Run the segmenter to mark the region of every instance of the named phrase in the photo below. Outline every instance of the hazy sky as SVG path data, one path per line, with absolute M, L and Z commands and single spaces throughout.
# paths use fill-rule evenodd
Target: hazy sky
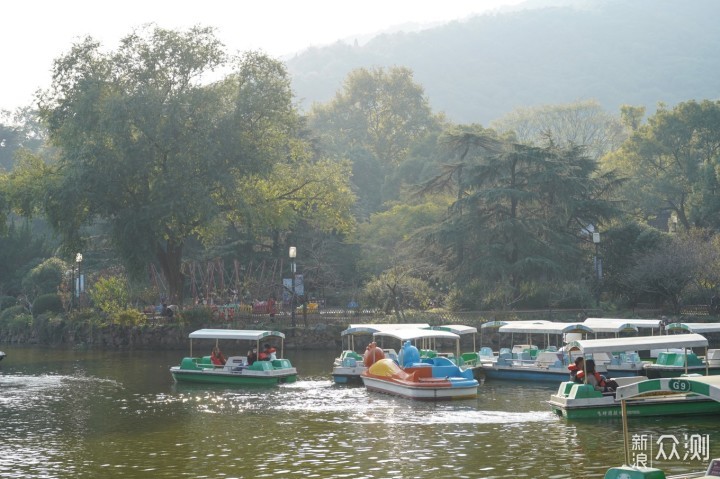
M 0 10 L 0 42 L 3 52 L 0 71 L 0 109 L 10 110 L 30 104 L 36 89 L 50 86 L 52 61 L 69 50 L 72 44 L 89 35 L 100 41 L 104 47 L 113 50 L 117 48 L 119 40 L 141 25 L 152 22 L 163 28 L 184 29 L 197 24 L 216 27 L 218 36 L 231 52 L 261 49 L 275 58 L 300 51 L 310 46 L 321 46 L 345 38 L 370 34 L 404 23 L 430 23 L 458 19 L 504 6 L 520 4 L 523 0 L 366 0 L 359 2 L 344 0 L 194 0 L 128 0 L 113 2 L 90 0 L 6 0 Z

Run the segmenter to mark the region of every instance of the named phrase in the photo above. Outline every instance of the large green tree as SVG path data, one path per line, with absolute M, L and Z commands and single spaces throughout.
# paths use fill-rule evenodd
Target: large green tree
M 606 167 L 615 169 L 628 178 L 624 194 L 639 216 L 647 220 L 674 217 L 681 228 L 688 230 L 693 226 L 720 228 L 720 127 L 720 101 L 705 100 L 701 102 L 691 101 L 682 103 L 671 109 L 662 106 L 644 125 L 637 128 L 620 149 L 602 160 Z
M 433 115 L 423 89 L 415 82 L 411 70 L 401 67 L 393 67 L 386 70 L 382 68 L 354 70 L 348 75 L 342 88 L 328 104 L 314 106 L 309 117 L 309 125 L 318 137 L 322 148 L 336 158 L 348 158 L 353 164 L 353 181 L 363 210 L 360 214 L 367 215 L 378 210 L 383 200 L 397 198 L 399 192 L 383 190 L 384 178 L 391 173 L 407 158 L 412 146 L 428 133 L 439 130 L 441 119 Z
M 609 198 L 616 181 L 612 174 L 598 175 L 596 163 L 585 155 L 580 147 L 561 148 L 554 145 L 535 147 L 503 142 L 490 132 L 454 131 L 447 142 L 459 160 L 444 175 L 440 175 L 426 184 L 426 191 L 436 188 L 447 187 L 451 178 L 456 177 L 458 195 L 445 221 L 429 237 L 445 251 L 443 263 L 450 267 L 457 281 L 467 281 L 475 277 L 508 284 L 517 289 L 522 282 L 577 274 L 578 264 L 585 259 L 587 238 L 582 234 L 589 224 L 598 225 L 608 220 L 616 211 Z
M 159 264 L 169 286 L 171 301 L 181 301 L 184 278 L 181 267 L 185 243 L 191 238 L 206 241 L 231 222 L 251 214 L 240 210 L 253 206 L 243 203 L 245 185 L 256 185 L 283 164 L 307 160 L 303 147 L 295 140 L 300 119 L 293 109 L 289 80 L 282 64 L 261 54 L 249 53 L 230 64 L 212 29 L 197 27 L 181 32 L 148 27 L 124 38 L 118 51 L 105 53 L 97 42 L 88 38 L 55 62 L 53 86 L 41 99 L 41 112 L 49 128 L 51 142 L 59 147 L 58 182 L 46 195 L 46 211 L 55 228 L 62 234 L 66 250 L 73 251 L 82 246 L 81 226 L 97 220 L 106 224 L 113 243 L 131 271 L 142 271 L 152 260 Z M 232 67 L 232 73 L 220 81 L 210 83 L 215 70 Z

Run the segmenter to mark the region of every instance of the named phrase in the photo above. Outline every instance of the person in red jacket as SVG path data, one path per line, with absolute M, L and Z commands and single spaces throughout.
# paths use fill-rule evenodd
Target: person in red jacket
M 219 347 L 215 346 L 212 351 L 210 358 L 212 363 L 219 366 L 225 365 L 226 361 L 226 359 L 220 350 Z
M 573 381 L 578 382 L 577 375 L 579 372 L 583 371 L 584 365 L 584 357 L 579 357 L 575 359 L 574 363 L 568 366 L 568 370 L 570 371 L 570 380 Z
M 583 381 L 593 386 L 595 390 L 606 392 L 613 392 L 618 386 L 617 382 L 611 379 L 607 379 L 595 370 L 595 360 L 589 359 L 586 363 L 585 371 L 579 371 L 577 374 L 577 379 Z M 587 375 L 587 381 L 584 381 L 586 373 Z
M 274 356 L 276 352 L 275 348 L 266 343 L 263 350 L 259 353 L 258 358 L 260 360 L 269 360 L 274 359 Z

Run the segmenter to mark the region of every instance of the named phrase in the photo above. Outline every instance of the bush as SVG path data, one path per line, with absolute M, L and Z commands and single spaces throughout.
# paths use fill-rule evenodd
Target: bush
M 45 313 L 36 315 L 33 324 L 38 341 L 42 344 L 56 344 L 62 342 L 66 327 L 66 324 L 63 318 L 52 312 L 47 312 Z
M 8 308 L 4 310 L 0 314 L 0 322 L 6 322 L 16 317 L 21 315 L 31 313 L 22 305 L 17 305 Z
M 111 316 L 125 311 L 128 305 L 129 297 L 127 283 L 124 278 L 117 276 L 102 278 L 98 279 L 88 293 L 93 302 L 97 308 Z
M 140 326 L 146 324 L 147 319 L 145 315 L 137 310 L 131 309 L 121 310 L 110 315 L 110 318 L 113 323 L 126 326 Z
M 14 306 L 18 304 L 18 302 L 16 298 L 12 296 L 0 296 L 0 311 L 4 310 L 12 306 Z
M 201 306 L 183 311 L 179 317 L 181 322 L 191 328 L 199 328 L 214 322 L 213 312 L 211 308 Z
M 64 274 L 68 270 L 68 266 L 61 259 L 52 257 L 48 259 L 34 268 L 23 278 L 22 283 L 24 289 L 29 292 L 30 297 L 56 292 L 62 282 Z
M 24 310 L 25 312 L 6 318 L 0 317 L 0 330 L 6 334 L 11 335 L 20 335 L 25 334 L 29 335 L 33 319 L 27 310 Z
M 37 317 L 39 315 L 48 312 L 57 313 L 61 313 L 64 311 L 61 298 L 56 294 L 43 294 L 45 295 L 38 296 L 33 303 L 32 309 L 33 315 Z

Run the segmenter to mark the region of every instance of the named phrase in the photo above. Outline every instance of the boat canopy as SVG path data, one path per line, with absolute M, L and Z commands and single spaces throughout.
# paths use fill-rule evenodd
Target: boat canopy
M 591 328 L 581 323 L 564 323 L 544 321 L 538 321 L 536 322 L 512 322 L 500 327 L 498 332 L 505 333 L 551 334 L 582 333 L 590 333 L 594 332 Z
M 513 321 L 490 321 L 486 322 L 481 325 L 481 331 L 485 329 L 498 328 L 507 325 L 514 324 L 516 325 L 527 324 L 550 323 L 550 321 L 544 320 L 517 320 Z
M 691 376 L 675 378 L 663 378 L 647 380 L 638 382 L 617 388 L 615 393 L 618 400 L 624 400 L 645 395 L 659 392 L 676 393 L 692 393 L 707 397 L 716 401 L 720 402 L 720 376 L 715 375 L 711 376 Z
M 285 338 L 285 334 L 279 331 L 257 330 L 242 330 L 220 329 L 202 329 L 189 333 L 189 339 L 216 339 L 239 340 L 250 340 L 257 341 L 263 338 L 272 336 L 276 337 Z
M 388 337 L 397 339 L 401 341 L 413 341 L 419 339 L 450 339 L 459 340 L 460 336 L 459 335 L 448 331 L 416 328 L 404 328 L 406 329 L 390 330 L 385 330 L 379 331 L 373 334 L 374 337 Z
M 629 318 L 625 319 L 621 318 L 587 318 L 584 323 L 603 322 L 609 322 L 607 321 L 620 322 L 630 324 L 635 326 L 641 329 L 660 329 L 661 327 L 662 320 L 658 319 L 635 319 Z
M 672 323 L 666 326 L 666 330 L 671 331 L 685 331 L 693 333 L 709 333 L 720 332 L 720 323 Z
M 707 348 L 708 344 L 708 339 L 698 334 L 690 333 L 688 334 L 653 336 L 642 336 L 619 338 L 580 340 L 571 341 L 567 346 L 567 351 L 578 350 L 585 354 L 604 352 L 621 352 L 631 350 L 665 349 L 676 348 L 682 348 L 703 347 Z
M 469 326 L 463 325 L 443 325 L 441 326 L 434 326 L 429 329 L 433 329 L 431 330 L 448 331 L 460 335 L 477 333 L 477 328 Z
M 417 342 L 421 341 L 420 348 L 430 348 L 435 349 L 435 340 L 441 339 L 451 339 L 455 341 L 456 348 L 456 357 L 460 356 L 460 335 L 448 331 L 428 329 L 417 329 L 405 328 L 407 329 L 388 330 L 380 331 L 373 334 L 373 341 L 378 337 L 383 338 L 387 337 L 397 339 L 402 343 L 406 341 L 413 341 L 417 347 Z
M 387 330 L 411 328 L 416 329 L 428 328 L 430 327 L 428 323 L 389 323 L 385 324 L 352 324 L 346 329 L 341 332 L 341 336 L 367 334 L 373 334 L 377 332 Z
M 587 318 L 583 323 L 592 329 L 594 333 L 612 333 L 617 334 L 621 332 L 639 332 L 639 326 L 625 320 L 619 319 L 593 318 Z

